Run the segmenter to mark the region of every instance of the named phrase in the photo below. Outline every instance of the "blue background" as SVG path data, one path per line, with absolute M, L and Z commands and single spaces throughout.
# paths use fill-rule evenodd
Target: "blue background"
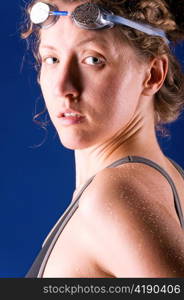
M 1 106 L 0 129 L 0 177 L 1 181 L 0 196 L 1 201 L 0 218 L 0 278 L 11 277 L 24 277 L 40 248 L 44 238 L 71 201 L 71 197 L 75 186 L 75 172 L 73 151 L 66 149 L 61 145 L 53 127 L 49 124 L 47 140 L 39 147 L 33 147 L 43 142 L 45 135 L 44 131 L 38 126 L 33 123 L 32 119 L 35 113 L 35 106 L 37 102 L 37 112 L 42 111 L 43 103 L 40 91 L 36 81 L 36 76 L 31 59 L 27 55 L 25 42 L 20 39 L 20 26 L 22 11 L 26 1 L 20 0 L 1 3 L 0 50 L 0 84 Z M 183 133 L 184 123 L 184 118 L 182 114 L 180 119 L 168 127 L 171 132 L 171 138 L 160 140 L 161 146 L 165 154 L 172 158 L 184 167 L 183 153 L 184 149 Z M 184 61 L 184 45 L 180 44 L 175 51 L 179 59 Z M 25 56 L 25 64 L 22 63 Z

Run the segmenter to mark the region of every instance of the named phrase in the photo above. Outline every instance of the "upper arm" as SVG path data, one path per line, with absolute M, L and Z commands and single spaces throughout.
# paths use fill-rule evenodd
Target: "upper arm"
M 92 250 L 97 263 L 102 269 L 116 277 L 184 277 L 184 233 L 162 203 L 157 201 L 153 196 L 148 194 L 144 189 L 143 185 L 139 184 L 134 180 L 123 178 L 120 179 L 113 177 L 111 172 L 106 171 L 101 173 L 93 183 L 93 187 L 90 191 L 90 195 L 86 203 L 82 205 L 82 213 L 84 222 L 89 235 L 92 240 L 93 249 Z

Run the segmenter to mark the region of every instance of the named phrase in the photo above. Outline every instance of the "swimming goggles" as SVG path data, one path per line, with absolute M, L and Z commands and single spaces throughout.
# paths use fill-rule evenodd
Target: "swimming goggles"
M 30 19 L 33 24 L 37 25 L 42 28 L 47 28 L 53 24 L 57 22 L 58 18 L 61 16 L 70 16 L 75 24 L 81 28 L 89 30 L 94 30 L 106 28 L 112 28 L 115 24 L 119 24 L 127 26 L 145 33 L 149 35 L 157 36 L 163 38 L 168 45 L 170 40 L 168 40 L 164 31 L 149 25 L 138 22 L 133 21 L 123 17 L 115 15 L 111 12 L 107 11 L 103 8 L 98 6 L 97 4 L 91 3 L 85 3 L 80 5 L 75 8 L 73 12 L 65 11 L 58 11 L 56 6 L 43 2 L 36 2 L 32 7 L 30 13 Z

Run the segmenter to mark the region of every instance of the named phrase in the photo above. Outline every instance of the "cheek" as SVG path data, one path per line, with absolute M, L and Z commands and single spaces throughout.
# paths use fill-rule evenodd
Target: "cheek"
M 101 111 L 106 111 L 106 115 L 107 114 L 109 113 L 112 117 L 113 110 L 114 112 L 119 106 L 119 110 L 123 101 L 125 101 L 126 97 L 128 97 L 127 93 L 128 91 L 128 87 L 126 83 L 123 78 L 119 78 L 111 73 L 109 74 L 105 74 L 105 76 L 96 77 L 89 81 L 88 89 L 86 89 L 86 91 L 88 90 L 89 99 L 94 100 L 94 102 L 97 106 L 101 108 Z
M 99 74 L 87 74 L 83 77 L 84 79 L 84 93 L 88 94 L 90 99 L 96 99 L 96 103 L 101 104 L 103 107 L 104 105 L 105 104 L 109 105 L 108 104 L 112 103 L 113 98 L 116 97 L 119 88 L 119 84 L 117 80 L 115 80 L 113 74 L 110 72 L 102 72 Z
M 48 80 L 48 76 L 43 76 L 42 72 L 40 75 L 40 86 L 44 100 L 46 105 L 49 112 L 53 110 L 53 107 L 52 102 L 53 104 L 52 95 L 52 88 L 51 84 L 48 83 L 52 81 Z
M 103 79 L 103 83 L 98 85 L 99 96 L 99 100 L 101 109 L 101 112 L 104 112 L 105 119 L 108 119 L 112 125 L 123 126 L 131 119 L 136 111 L 139 102 L 140 92 L 141 91 L 139 81 L 135 82 L 134 79 L 137 75 L 131 72 L 127 72 L 126 74 L 111 74 L 107 77 Z

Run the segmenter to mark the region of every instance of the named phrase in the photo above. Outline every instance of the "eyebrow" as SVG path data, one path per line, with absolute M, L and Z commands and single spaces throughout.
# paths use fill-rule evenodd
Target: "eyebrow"
M 43 45 L 41 44 L 39 48 L 46 48 L 52 50 L 56 50 L 56 48 L 50 45 Z
M 98 37 L 99 38 L 95 37 L 93 38 L 88 38 L 83 40 L 79 42 L 76 46 L 80 46 L 84 44 L 93 43 L 95 42 L 96 43 L 102 44 L 103 46 L 107 46 L 107 44 L 104 39 L 103 41 L 102 39 Z
M 88 38 L 81 41 L 75 45 L 75 47 L 79 47 L 85 44 L 94 43 L 94 42 L 100 44 L 104 47 L 107 47 L 107 44 L 104 39 L 104 42 L 102 39 L 98 38 L 94 37 L 96 38 Z M 54 46 L 50 45 L 41 44 L 40 47 L 41 48 L 46 48 L 52 50 L 57 50 Z

